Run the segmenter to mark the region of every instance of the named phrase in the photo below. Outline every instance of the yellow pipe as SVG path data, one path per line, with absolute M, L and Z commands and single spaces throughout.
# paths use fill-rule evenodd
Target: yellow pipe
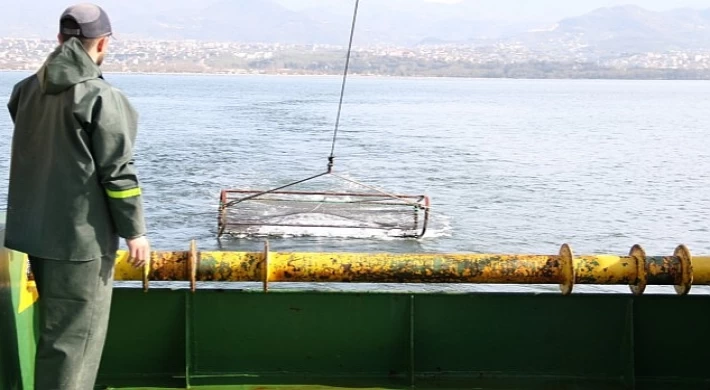
M 682 245 L 673 256 L 657 257 L 646 256 L 641 247 L 635 245 L 629 256 L 595 255 L 574 256 L 566 244 L 558 255 L 441 254 L 334 253 L 304 253 L 268 252 L 268 245 L 265 252 L 198 252 L 192 243 L 192 250 L 180 252 L 153 252 L 150 263 L 145 270 L 134 270 L 127 262 L 127 254 L 120 251 L 116 269 L 116 280 L 144 280 L 147 289 L 147 281 L 191 281 L 193 288 L 196 281 L 243 282 L 264 282 L 265 291 L 269 282 L 359 282 L 384 283 L 560 284 L 563 293 L 569 293 L 575 284 L 630 285 L 635 294 L 642 294 L 646 285 L 674 285 L 680 294 L 686 294 L 691 285 L 710 285 L 710 257 L 692 257 Z
M 399 282 L 416 283 L 436 282 L 445 283 L 516 283 L 524 280 L 528 283 L 545 283 L 558 280 L 561 275 L 556 256 L 524 255 L 416 255 L 336 253 L 274 253 L 270 262 L 269 281 L 316 282 L 382 282 L 395 283 Z
M 710 285 L 710 256 L 698 256 L 692 258 L 693 272 L 693 284 L 698 285 Z
M 576 278 L 575 283 L 580 284 L 605 284 L 633 284 L 636 278 L 636 262 L 630 257 L 626 257 L 610 255 L 596 255 L 594 256 L 581 256 L 574 259 Z
M 558 256 L 534 255 L 447 255 L 404 254 L 400 255 L 380 253 L 363 254 L 357 253 L 286 253 L 270 252 L 268 280 L 272 282 L 420 282 L 513 283 L 524 281 L 531 283 L 546 283 L 559 277 Z M 197 281 L 244 282 L 262 280 L 264 253 L 238 252 L 198 252 Z M 188 252 L 173 252 L 165 253 L 155 252 L 152 257 L 151 280 L 164 281 L 188 280 Z M 132 268 L 127 262 L 127 253 L 120 252 L 116 272 L 116 280 L 141 280 L 143 271 Z

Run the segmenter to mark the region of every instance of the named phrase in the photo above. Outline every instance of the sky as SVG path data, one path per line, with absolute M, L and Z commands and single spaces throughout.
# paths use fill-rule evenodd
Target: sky
M 400 31 L 405 31 L 408 20 L 433 21 L 438 33 L 450 31 L 455 34 L 455 26 L 451 28 L 443 23 L 450 20 L 483 22 L 480 26 L 488 26 L 487 31 L 478 31 L 477 34 L 495 34 L 498 30 L 513 31 L 549 28 L 564 18 L 579 16 L 602 7 L 632 4 L 654 11 L 663 11 L 678 8 L 710 9 L 710 0 L 360 0 L 360 25 L 373 26 L 379 29 L 392 27 L 395 22 Z M 107 8 L 118 24 L 145 23 L 141 16 L 188 17 L 216 3 L 236 4 L 240 7 L 259 5 L 263 0 L 95 0 Z M 35 36 L 52 36 L 56 30 L 56 17 L 66 6 L 66 0 L 42 0 L 18 1 L 0 0 L 0 34 L 14 34 L 18 31 Z M 307 16 L 314 20 L 341 20 L 344 25 L 349 25 L 355 0 L 272 0 L 297 11 L 309 8 Z M 35 19 L 26 19 L 27 14 L 33 14 Z M 272 8 L 266 3 L 267 10 Z
M 581 15 L 598 8 L 631 4 L 658 11 L 689 7 L 694 8 L 710 8 L 710 0 L 405 0 L 360 0 L 360 7 L 374 5 L 381 6 L 387 3 L 397 4 L 398 7 L 406 6 L 415 7 L 424 3 L 430 3 L 439 4 L 443 7 L 449 6 L 453 3 L 463 5 L 467 12 L 478 14 L 483 18 L 488 18 L 513 21 L 518 20 L 536 20 L 555 21 L 567 17 Z M 353 5 L 355 0 L 276 0 L 281 4 L 294 9 L 301 9 L 311 7 L 315 5 L 328 5 L 340 7 L 348 4 Z

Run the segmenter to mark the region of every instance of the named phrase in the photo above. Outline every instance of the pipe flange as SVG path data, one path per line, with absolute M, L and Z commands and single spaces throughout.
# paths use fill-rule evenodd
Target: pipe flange
M 679 245 L 674 252 L 674 256 L 678 257 L 680 261 L 681 271 L 681 281 L 680 285 L 676 285 L 675 289 L 678 295 L 687 295 L 690 291 L 693 281 L 693 277 L 692 258 L 689 249 L 684 245 Z
M 188 258 L 188 271 L 190 283 L 190 288 L 193 293 L 196 291 L 196 282 L 197 262 L 198 254 L 197 252 L 196 241 L 192 239 L 190 246 L 190 250 Z
M 560 289 L 563 295 L 570 295 L 572 292 L 576 278 L 574 264 L 574 259 L 572 251 L 568 244 L 563 244 L 559 251 L 560 281 Z
M 642 295 L 645 291 L 647 284 L 646 257 L 645 250 L 640 245 L 636 244 L 630 249 L 629 255 L 635 263 L 636 271 L 636 277 L 632 284 L 629 287 L 633 294 L 637 296 Z
M 264 247 L 264 256 L 262 270 L 263 290 L 265 293 L 268 292 L 269 274 L 270 276 L 269 267 L 269 259 L 270 255 L 269 250 L 269 241 L 266 239 Z

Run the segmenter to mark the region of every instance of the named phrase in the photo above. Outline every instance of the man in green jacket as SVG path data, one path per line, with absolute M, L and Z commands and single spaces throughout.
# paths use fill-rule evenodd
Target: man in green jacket
M 104 345 L 112 294 L 114 262 L 121 238 L 125 239 L 130 253 L 132 266 L 141 267 L 149 258 L 150 247 L 146 236 L 141 191 L 133 161 L 134 146 L 137 130 L 137 114 L 123 94 L 105 81 L 99 68 L 105 56 L 112 31 L 108 15 L 99 6 L 84 4 L 67 8 L 60 18 L 59 46 L 52 52 L 37 73 L 21 81 L 14 87 L 8 106 L 14 126 L 7 213 L 5 247 L 28 254 L 39 293 L 40 332 L 36 358 L 35 389 L 93 389 Z

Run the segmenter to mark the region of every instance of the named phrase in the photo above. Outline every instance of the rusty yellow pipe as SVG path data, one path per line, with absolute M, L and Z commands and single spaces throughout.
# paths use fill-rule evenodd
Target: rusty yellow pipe
M 636 278 L 636 263 L 631 257 L 625 256 L 603 255 L 596 255 L 592 256 L 579 256 L 574 259 L 574 263 L 576 276 L 575 284 L 601 284 L 605 285 L 624 284 L 631 284 L 635 282 Z
M 514 283 L 525 280 L 529 283 L 547 283 L 560 279 L 560 268 L 556 256 L 522 255 L 428 255 L 356 254 L 296 253 L 273 253 L 269 269 L 269 281 L 317 282 L 368 282 L 395 283 L 400 282 L 419 283 Z
M 127 254 L 120 251 L 116 269 L 116 280 L 143 280 L 146 288 L 148 281 L 190 281 L 193 289 L 196 281 L 241 282 L 263 282 L 266 291 L 269 282 L 354 282 L 389 283 L 559 284 L 564 294 L 569 294 L 575 284 L 630 285 L 634 294 L 643 294 L 646 285 L 674 285 L 679 294 L 686 294 L 692 285 L 710 285 L 710 257 L 691 257 L 688 249 L 681 245 L 672 256 L 646 256 L 641 246 L 634 246 L 628 256 L 602 255 L 573 256 L 570 247 L 564 244 L 558 255 L 439 254 L 332 253 L 294 253 L 268 252 L 268 244 L 264 252 L 198 252 L 193 243 L 190 251 L 174 252 L 154 252 L 150 262 L 143 271 L 134 269 L 127 263 Z
M 698 256 L 696 257 L 692 257 L 693 273 L 693 284 L 698 285 L 710 285 L 710 257 L 706 256 Z
M 348 253 L 286 253 L 270 252 L 268 280 L 275 282 L 418 282 L 516 283 L 523 280 L 533 283 L 546 283 L 559 277 L 558 256 L 538 255 L 438 255 L 406 254 L 400 255 L 374 253 L 370 254 Z M 246 282 L 262 280 L 264 254 L 244 252 L 198 252 L 196 281 Z M 188 280 L 188 252 L 157 252 L 153 254 L 150 280 L 171 281 Z M 141 280 L 142 270 L 133 269 L 127 262 L 125 253 L 120 253 L 117 265 L 116 280 Z

